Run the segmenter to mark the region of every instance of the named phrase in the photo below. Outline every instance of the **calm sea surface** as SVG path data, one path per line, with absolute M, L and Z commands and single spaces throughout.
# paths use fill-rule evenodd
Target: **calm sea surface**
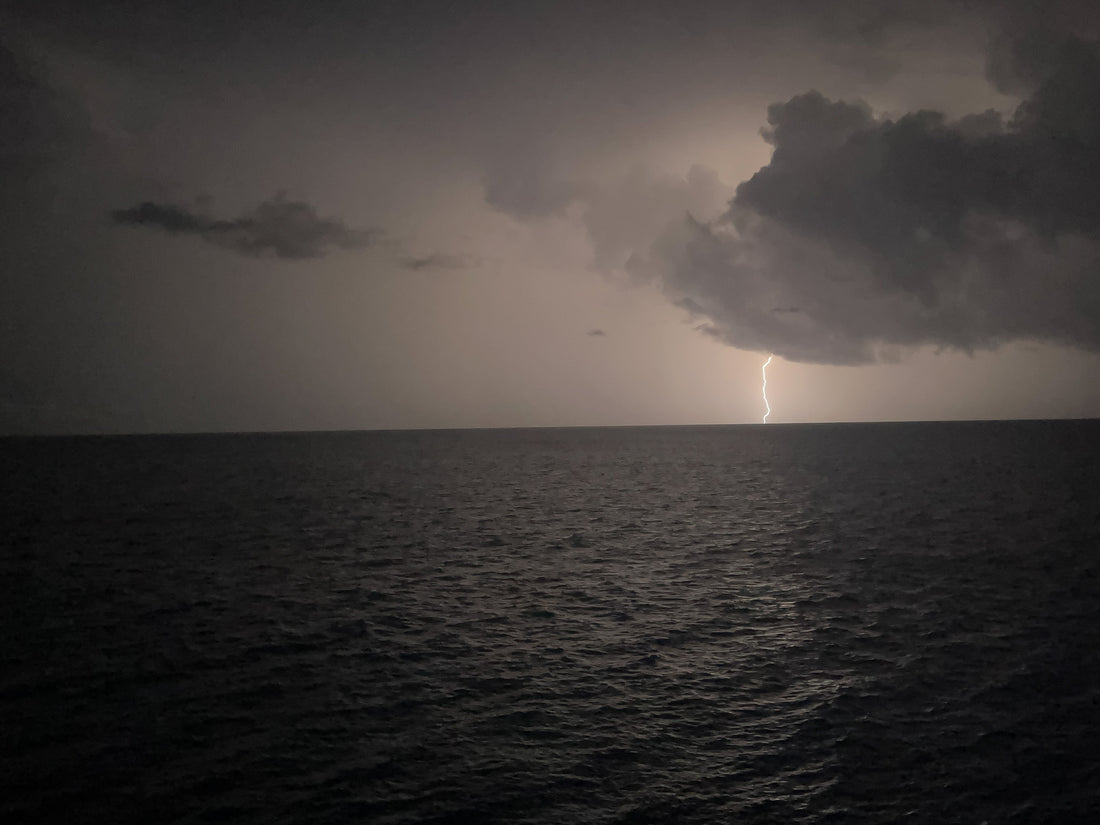
M 1094 823 L 1100 821 L 1100 421 L 593 429 L 0 440 L 0 815 L 6 822 L 481 823 Z

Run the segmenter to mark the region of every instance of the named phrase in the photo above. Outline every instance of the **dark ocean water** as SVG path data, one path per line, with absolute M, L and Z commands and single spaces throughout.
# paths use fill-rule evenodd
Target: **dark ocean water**
M 1100 820 L 1100 421 L 23 439 L 0 441 L 1 526 L 0 813 L 5 822 L 482 823 L 1094 823 Z

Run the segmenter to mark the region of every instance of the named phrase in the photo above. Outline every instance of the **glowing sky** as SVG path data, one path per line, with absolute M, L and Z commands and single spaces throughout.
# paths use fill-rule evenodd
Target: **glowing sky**
M 1100 416 L 1100 99 L 1097 16 L 1090 3 L 958 2 L 637 2 L 608 3 L 197 2 L 16 3 L 0 15 L 0 93 L 3 99 L 0 255 L 0 433 L 725 423 L 761 421 L 760 365 L 768 355 L 769 422 Z

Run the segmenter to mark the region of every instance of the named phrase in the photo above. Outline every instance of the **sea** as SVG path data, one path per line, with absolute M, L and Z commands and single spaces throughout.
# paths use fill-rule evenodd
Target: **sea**
M 1100 823 L 1100 420 L 19 438 L 0 440 L 0 820 L 12 823 L 532 823 Z

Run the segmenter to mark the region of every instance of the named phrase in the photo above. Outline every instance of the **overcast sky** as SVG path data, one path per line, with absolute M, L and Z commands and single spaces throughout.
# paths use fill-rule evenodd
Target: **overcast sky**
M 767 357 L 771 422 L 1100 416 L 1100 62 L 1095 4 L 1080 2 L 570 2 L 135 2 L 14 3 L 0 14 L 0 433 L 32 433 L 741 423 L 761 420 L 760 368 Z

